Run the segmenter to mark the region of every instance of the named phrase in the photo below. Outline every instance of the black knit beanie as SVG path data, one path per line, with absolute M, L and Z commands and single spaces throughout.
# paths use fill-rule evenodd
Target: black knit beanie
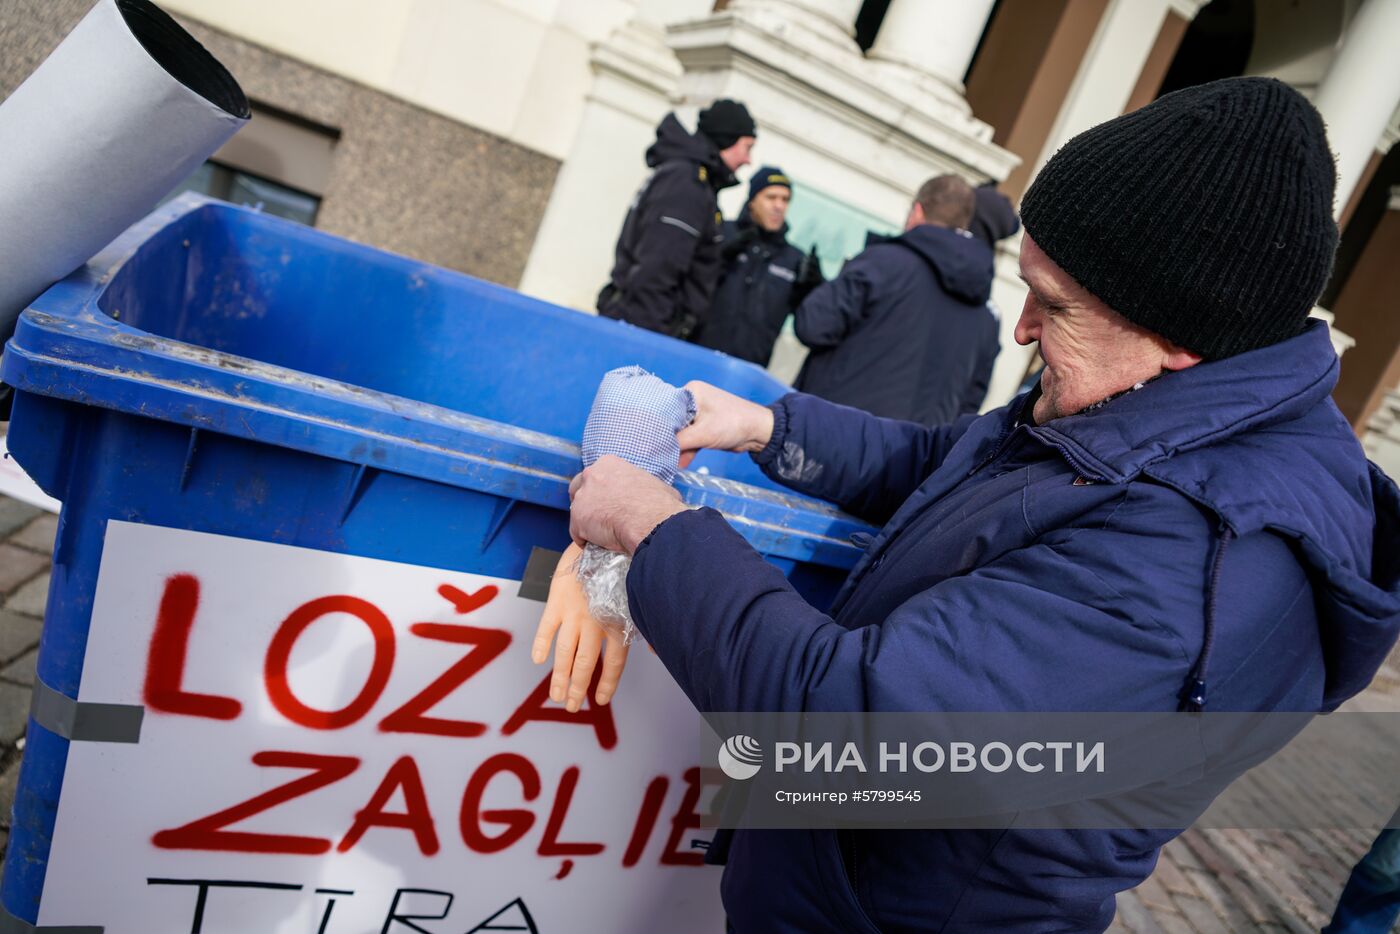
M 728 99 L 720 99 L 713 102 L 711 106 L 699 113 L 698 130 L 708 137 L 721 151 L 733 145 L 742 136 L 756 136 L 756 126 L 744 104 Z
M 1048 256 L 1083 287 L 1131 321 L 1209 359 L 1220 359 L 1297 336 L 1330 275 L 1339 234 L 1332 213 L 1336 173 L 1320 115 L 1300 93 L 1274 78 L 1232 78 L 1184 89 L 1075 136 L 1047 162 L 1022 200 L 1022 220 L 1028 234 Z
M 777 186 L 784 187 L 791 191 L 792 185 L 790 178 L 779 168 L 774 166 L 761 166 L 750 178 L 747 203 L 752 201 L 761 191 L 768 187 Z

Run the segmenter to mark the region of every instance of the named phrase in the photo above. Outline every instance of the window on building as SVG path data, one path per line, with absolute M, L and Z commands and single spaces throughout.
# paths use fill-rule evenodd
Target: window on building
M 182 193 L 192 191 L 236 204 L 255 207 L 269 214 L 293 220 L 310 226 L 314 224 L 320 198 L 256 175 L 221 164 L 211 159 L 200 166 L 163 200 L 167 201 Z
M 258 207 L 267 213 L 313 226 L 328 184 L 339 131 L 254 102 L 252 120 L 172 192 L 166 200 L 189 190 L 238 204 Z
M 787 240 L 805 253 L 816 246 L 824 275 L 828 279 L 836 276 L 847 259 L 858 254 L 865 248 L 869 234 L 893 235 L 900 232 L 902 224 L 892 222 L 802 183 L 799 178 L 786 219 L 789 226 Z

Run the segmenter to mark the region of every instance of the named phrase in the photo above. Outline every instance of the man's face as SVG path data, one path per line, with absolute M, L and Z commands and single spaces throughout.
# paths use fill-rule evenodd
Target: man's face
M 745 136 L 739 138 L 734 144 L 720 151 L 721 159 L 731 172 L 735 172 L 740 168 L 751 163 L 750 153 L 755 142 L 755 136 Z
M 1200 357 L 1125 319 L 1083 288 L 1048 257 L 1027 234 L 1023 240 L 1020 261 L 1021 277 L 1029 289 L 1015 332 L 1015 340 L 1024 346 L 1038 340 L 1045 365 L 1041 378 L 1042 395 L 1035 404 L 1034 415 L 1037 424 L 1075 413 L 1092 404 L 1168 370 L 1181 370 L 1200 362 Z
M 754 222 L 765 231 L 776 232 L 782 229 L 791 196 L 791 190 L 781 185 L 771 185 L 759 191 L 751 201 L 749 205 L 750 214 Z

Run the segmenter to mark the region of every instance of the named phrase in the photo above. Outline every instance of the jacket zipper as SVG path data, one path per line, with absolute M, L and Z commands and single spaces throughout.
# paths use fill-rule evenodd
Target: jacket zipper
M 1091 468 L 1070 451 L 1068 447 L 1047 439 L 1040 435 L 1032 432 L 1038 440 L 1056 449 L 1060 454 L 1078 474 L 1086 478 L 1101 482 L 1109 480 L 1101 470 Z

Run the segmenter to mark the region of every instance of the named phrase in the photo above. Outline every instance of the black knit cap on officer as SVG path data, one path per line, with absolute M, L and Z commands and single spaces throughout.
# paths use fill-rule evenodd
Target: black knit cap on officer
M 1298 335 L 1329 277 L 1339 236 L 1332 212 L 1336 176 L 1321 117 L 1300 93 L 1274 78 L 1230 78 L 1181 90 L 1075 136 L 1046 163 L 1021 202 L 1024 229 L 1046 255 L 1089 292 L 1134 323 L 1208 359 L 1219 359 L 1270 345 Z
M 769 187 L 775 186 L 784 187 L 791 191 L 792 185 L 790 178 L 779 168 L 774 166 L 762 166 L 750 177 L 747 202 L 752 202 L 759 192 Z
M 742 136 L 756 136 L 756 126 L 746 107 L 741 103 L 728 99 L 720 99 L 715 101 L 707 108 L 699 113 L 698 130 L 710 139 L 721 150 L 729 148 Z

